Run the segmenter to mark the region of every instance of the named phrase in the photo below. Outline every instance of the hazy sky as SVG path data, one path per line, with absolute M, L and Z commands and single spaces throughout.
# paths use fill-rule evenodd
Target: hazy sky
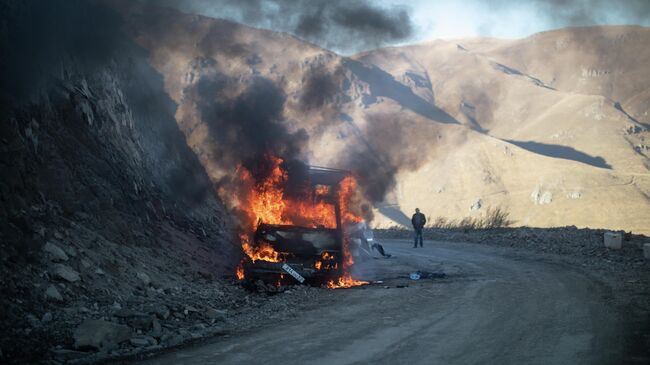
M 197 13 L 213 17 L 224 18 L 255 27 L 287 32 L 339 53 L 348 54 L 383 46 L 409 43 L 438 38 L 455 38 L 477 36 L 508 38 L 524 37 L 537 32 L 564 27 L 601 24 L 634 24 L 650 26 L 650 0 L 437 0 L 182 0 L 150 0 L 155 3 L 168 5 L 189 13 Z
M 604 24 L 629 24 L 650 25 L 650 0 L 611 0 L 607 1 L 595 0 L 516 1 L 486 0 L 413 0 L 409 1 L 397 0 L 382 0 L 384 6 L 406 5 L 411 8 L 410 15 L 416 28 L 414 34 L 415 39 L 451 38 L 473 36 L 489 36 L 503 38 L 519 38 L 538 32 L 568 26 Z

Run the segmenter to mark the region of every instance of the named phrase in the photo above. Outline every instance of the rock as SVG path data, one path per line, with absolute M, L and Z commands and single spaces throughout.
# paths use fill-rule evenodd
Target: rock
M 95 271 L 95 274 L 102 276 L 106 274 L 105 273 L 101 268 L 97 268 Z
M 38 318 L 31 314 L 28 314 L 26 317 L 28 321 L 32 327 L 35 327 L 39 325 L 39 321 Z
M 200 277 L 204 278 L 204 279 L 209 281 L 212 280 L 212 274 L 209 272 L 204 270 L 200 270 L 197 272 Z
M 144 312 L 148 313 L 149 314 L 154 314 L 160 318 L 162 319 L 166 319 L 169 317 L 170 313 L 169 309 L 164 304 L 154 303 L 155 304 L 150 304 L 143 307 Z
M 157 318 L 155 317 L 154 316 L 152 323 L 152 330 L 150 333 L 151 336 L 155 338 L 160 338 L 162 335 L 162 328 Z
M 128 324 L 133 328 L 143 330 L 148 330 L 151 328 L 153 320 L 156 317 L 153 315 L 149 316 L 145 315 L 144 316 L 140 316 L 132 318 L 128 320 Z
M 58 290 L 54 285 L 49 285 L 45 292 L 45 295 L 46 299 L 53 301 L 57 301 L 59 302 L 63 301 L 63 297 L 62 296 Z
M 126 308 L 122 308 L 117 310 L 113 313 L 113 316 L 120 318 L 128 318 L 143 317 L 147 317 L 146 313 L 139 312 Z
M 53 357 L 60 360 L 66 361 L 78 359 L 88 356 L 88 352 L 70 350 L 68 349 L 57 348 L 53 348 L 49 350 Z
M 50 256 L 52 261 L 67 261 L 68 259 L 68 255 L 59 247 L 53 243 L 49 241 L 45 244 L 44 248 L 44 252 L 45 250 L 49 255 Z
M 75 257 L 77 256 L 77 252 L 75 248 L 70 246 L 69 246 L 65 248 L 65 252 L 71 257 Z
M 74 270 L 67 265 L 59 264 L 55 264 L 51 271 L 54 277 L 60 278 L 69 282 L 75 282 L 80 280 L 79 273 Z
M 179 345 L 184 341 L 184 337 L 182 335 L 178 334 L 169 338 L 167 341 L 167 346 L 172 347 Z
M 212 308 L 207 308 L 204 313 L 205 317 L 216 320 L 225 320 L 227 316 L 227 311 L 223 310 L 219 310 Z
M 131 337 L 132 331 L 128 326 L 118 324 L 101 320 L 97 320 L 87 319 L 75 330 L 73 335 L 75 349 L 88 349 L 108 351 L 117 347 L 119 343 L 126 341 Z
M 650 260 L 650 243 L 644 243 L 643 246 L 643 250 L 644 258 Z
M 141 347 L 153 345 L 157 345 L 157 340 L 154 338 L 150 336 L 144 335 L 139 335 L 141 336 L 136 336 L 131 338 L 129 341 L 133 346 L 137 347 Z
M 140 279 L 145 286 L 147 286 L 151 284 L 151 280 L 149 276 L 145 273 L 141 272 L 138 272 L 136 275 L 138 279 Z
M 41 322 L 45 323 L 50 322 L 53 318 L 53 317 L 51 312 L 48 312 L 44 314 L 41 320 Z

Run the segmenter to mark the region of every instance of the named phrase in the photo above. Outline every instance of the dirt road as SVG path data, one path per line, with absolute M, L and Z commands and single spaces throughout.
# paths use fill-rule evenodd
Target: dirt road
M 330 292 L 322 304 L 280 323 L 270 320 L 255 331 L 236 333 L 150 359 L 146 364 L 360 364 L 369 363 L 392 364 L 610 364 L 627 362 L 621 313 L 611 309 L 609 289 L 594 278 L 570 267 L 540 259 L 534 256 L 513 254 L 508 250 L 471 244 L 426 242 L 424 248 L 413 249 L 409 241 L 390 241 L 384 245 L 394 258 L 369 260 L 358 275 L 371 280 L 384 280 L 382 284 Z M 416 270 L 447 273 L 447 278 L 411 281 L 407 274 Z

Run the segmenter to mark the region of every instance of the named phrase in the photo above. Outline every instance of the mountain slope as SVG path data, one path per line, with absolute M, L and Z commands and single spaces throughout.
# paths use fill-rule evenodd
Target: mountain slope
M 647 53 L 635 50 L 650 43 L 650 31 L 637 27 L 575 28 L 543 33 L 521 40 L 478 39 L 428 42 L 409 46 L 381 49 L 346 58 L 284 34 L 255 29 L 221 20 L 157 9 L 126 14 L 128 32 L 149 52 L 149 61 L 163 75 L 167 92 L 179 106 L 175 117 L 188 142 L 216 184 L 231 172 L 223 164 L 237 144 L 223 146 L 223 133 L 239 133 L 214 129 L 214 117 L 206 117 L 206 106 L 253 95 L 260 100 L 277 100 L 282 111 L 273 119 L 293 134 L 303 129 L 308 138 L 302 141 L 301 157 L 312 163 L 353 169 L 361 175 L 362 188 L 376 204 L 374 225 L 381 226 L 408 223 L 408 216 L 417 205 L 431 217 L 459 218 L 482 213 L 489 206 L 503 206 L 519 224 L 538 226 L 578 225 L 647 232 L 650 215 L 650 166 L 643 106 L 647 106 Z M 219 80 L 218 92 L 210 95 L 196 90 L 207 80 Z M 555 58 L 545 57 L 553 44 L 558 50 Z M 585 71 L 599 69 L 604 64 L 609 72 Z
M 436 41 L 418 45 L 383 49 L 360 54 L 354 58 L 383 69 L 413 91 L 428 95 L 436 104 L 474 132 L 447 131 L 454 137 L 437 141 L 438 147 L 427 166 L 400 179 L 397 200 L 402 209 L 409 210 L 418 205 L 432 216 L 460 217 L 480 213 L 480 209 L 469 211 L 471 206 L 505 206 L 519 224 L 548 226 L 572 224 L 596 227 L 621 228 L 647 232 L 650 215 L 650 172 L 645 141 L 648 136 L 646 125 L 611 99 L 644 101 L 639 104 L 648 105 L 643 88 L 650 84 L 647 75 L 648 56 L 641 51 L 633 62 L 611 63 L 603 80 L 584 82 L 572 88 L 572 80 L 579 79 L 582 71 L 574 69 L 576 64 L 592 69 L 594 64 L 614 57 L 609 53 L 630 54 L 640 45 L 650 44 L 650 32 L 643 27 L 590 28 L 566 29 L 516 41 L 482 40 L 478 39 L 452 42 Z M 544 61 L 545 46 L 552 39 L 578 39 L 598 46 L 588 52 L 578 49 L 558 60 Z M 627 37 L 637 41 L 617 43 L 615 48 L 606 48 L 613 40 Z M 645 111 L 635 108 L 640 118 Z M 413 79 L 427 80 L 418 85 Z M 634 84 L 628 88 L 627 81 L 632 79 Z

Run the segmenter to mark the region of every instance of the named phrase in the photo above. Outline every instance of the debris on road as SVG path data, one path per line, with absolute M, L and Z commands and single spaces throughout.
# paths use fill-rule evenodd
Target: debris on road
M 423 271 L 418 271 L 410 274 L 409 277 L 411 280 L 430 279 L 445 278 L 446 274 L 442 273 L 438 273 Z

